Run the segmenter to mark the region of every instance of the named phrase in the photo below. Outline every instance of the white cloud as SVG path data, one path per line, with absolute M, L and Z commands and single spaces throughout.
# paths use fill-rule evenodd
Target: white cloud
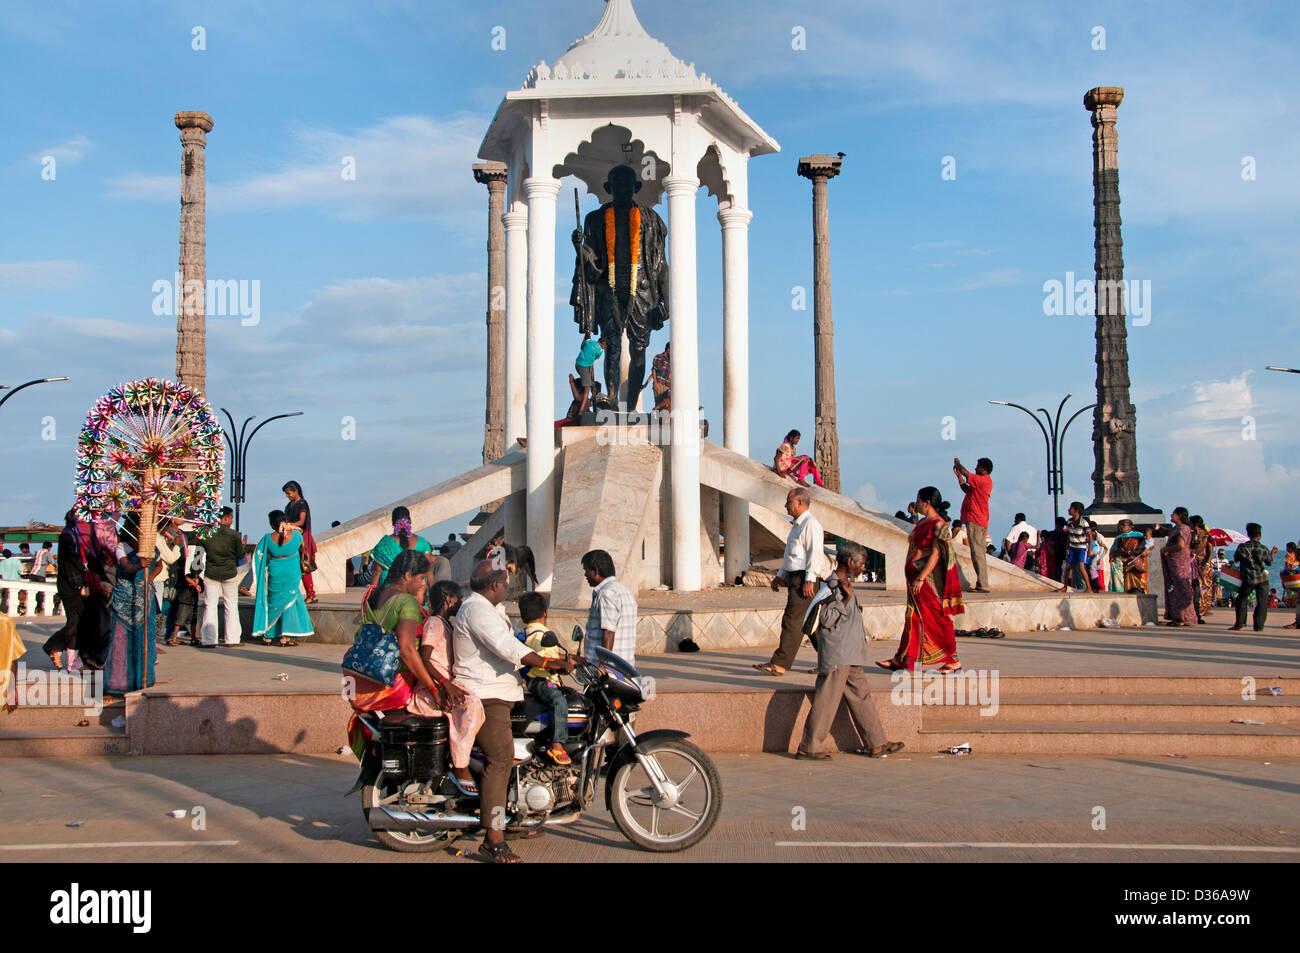
M 59 162 L 71 163 L 81 160 L 93 145 L 90 139 L 84 135 L 78 134 L 61 143 L 30 154 L 28 158 L 33 161 L 40 161 L 47 156 L 52 156 Z
M 48 260 L 44 261 L 33 261 L 0 263 L 0 289 L 43 288 L 59 287 L 77 284 L 83 281 L 90 270 L 89 266 L 82 262 L 66 260 Z
M 485 189 L 473 180 L 471 170 L 488 119 L 480 115 L 463 115 L 444 120 L 426 116 L 392 116 L 364 129 L 346 133 L 324 125 L 300 125 L 289 128 L 286 153 L 293 157 L 274 170 L 253 172 L 230 183 L 209 179 L 207 186 L 208 213 L 302 207 L 328 208 L 344 220 L 411 218 L 457 220 L 485 205 Z M 176 176 L 135 173 L 109 181 L 109 197 L 175 203 L 180 185 Z M 344 179 L 344 161 L 349 158 L 355 163 L 355 179 Z

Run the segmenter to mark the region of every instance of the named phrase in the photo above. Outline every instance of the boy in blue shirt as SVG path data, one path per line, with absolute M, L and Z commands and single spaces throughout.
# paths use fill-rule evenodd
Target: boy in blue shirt
M 594 365 L 604 352 L 603 340 L 597 339 L 592 339 L 589 332 L 584 336 L 579 355 L 575 362 L 575 368 L 584 391 L 590 391 L 594 380 Z

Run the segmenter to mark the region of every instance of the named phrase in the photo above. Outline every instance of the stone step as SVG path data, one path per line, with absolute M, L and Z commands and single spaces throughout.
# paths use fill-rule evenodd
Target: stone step
M 129 739 L 123 730 L 92 726 L 80 729 L 0 729 L 0 758 L 39 757 L 76 758 L 125 754 L 129 751 Z
M 21 705 L 8 715 L 0 723 L 4 729 L 72 729 L 83 719 L 90 721 L 92 726 L 109 728 L 113 720 L 125 717 L 125 705 L 123 701 L 105 701 L 103 709 L 97 716 L 92 710 L 89 715 L 82 706 L 71 706 Z
M 1004 699 L 1013 696 L 1048 696 L 1062 699 L 1068 696 L 1134 696 L 1147 695 L 1221 697 L 1241 699 L 1245 687 L 1242 676 L 1169 675 L 1165 676 L 1043 675 L 1009 675 L 999 672 L 999 695 Z M 1267 697 L 1265 689 L 1272 687 L 1280 688 L 1284 694 L 1280 698 L 1300 699 L 1300 677 L 1270 675 L 1253 672 L 1244 672 L 1254 680 L 1253 688 L 1257 698 Z
M 1255 701 L 1244 701 L 1237 697 L 1152 695 L 1094 696 L 1009 696 L 1001 692 L 998 707 L 994 715 L 979 714 L 976 705 L 922 705 L 922 724 L 926 729 L 973 723 L 972 715 L 983 725 L 1007 723 L 1093 723 L 1106 725 L 1136 723 L 1165 722 L 1213 725 L 1231 724 L 1234 719 L 1247 719 L 1272 724 L 1300 725 L 1300 698 L 1258 696 Z
M 923 729 L 918 734 L 918 747 L 921 754 L 937 753 L 959 744 L 970 744 L 975 754 L 1074 755 L 1165 758 L 1172 755 L 1212 757 L 1246 757 L 1259 758 L 1300 757 L 1300 726 L 1274 725 L 1256 726 L 1195 724 L 1182 722 L 1113 724 L 1054 722 L 982 725 L 973 720 L 965 724 Z

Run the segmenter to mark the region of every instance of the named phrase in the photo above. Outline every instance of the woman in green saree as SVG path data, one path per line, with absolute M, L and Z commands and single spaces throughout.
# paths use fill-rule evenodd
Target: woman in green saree
M 372 583 L 376 589 L 382 590 L 386 583 L 388 570 L 398 555 L 403 551 L 410 550 L 421 553 L 430 553 L 433 547 L 427 540 L 413 533 L 410 512 L 405 506 L 398 506 L 392 511 L 393 533 L 384 537 L 371 550 L 370 557 L 377 565 L 378 576 L 373 578 Z

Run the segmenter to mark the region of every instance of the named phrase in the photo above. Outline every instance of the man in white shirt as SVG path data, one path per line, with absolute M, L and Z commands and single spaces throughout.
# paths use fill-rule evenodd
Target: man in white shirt
M 799 487 L 788 491 L 785 510 L 794 520 L 788 536 L 781 568 L 770 586 L 776 592 L 783 583 L 787 588 L 787 604 L 782 618 L 780 644 L 769 662 L 754 665 L 759 671 L 772 676 L 783 676 L 793 663 L 803 638 L 802 626 L 820 579 L 825 577 L 827 560 L 824 551 L 824 530 L 809 511 L 811 496 L 807 488 Z
M 1021 532 L 1027 532 L 1031 541 L 1037 540 L 1039 532 L 1026 521 L 1026 515 L 1018 512 L 1015 516 L 1015 523 L 1005 535 L 1004 540 L 1008 548 L 1017 542 Z
M 504 842 L 507 791 L 514 758 L 514 745 L 509 714 L 514 704 L 523 700 L 523 690 L 518 671 L 521 666 L 537 667 L 552 671 L 571 672 L 573 663 L 566 659 L 546 659 L 530 650 L 517 638 L 502 603 L 507 592 L 507 573 L 486 560 L 476 565 L 471 580 L 471 594 L 463 603 L 453 623 L 454 655 L 453 679 L 481 700 L 485 718 L 475 740 L 487 761 L 480 790 L 480 810 L 486 837 L 480 850 L 496 863 L 514 863 L 520 860 Z

